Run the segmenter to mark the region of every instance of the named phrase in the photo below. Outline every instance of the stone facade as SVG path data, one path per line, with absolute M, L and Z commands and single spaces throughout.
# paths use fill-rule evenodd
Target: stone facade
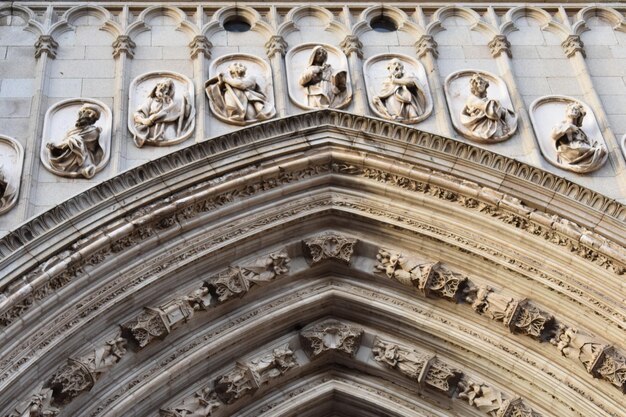
M 434 3 L 227 3 L 71 2 L 0 3 L 0 232 L 0 416 L 265 416 L 380 415 L 622 417 L 626 404 L 626 295 L 625 116 L 624 105 L 625 7 L 620 4 Z

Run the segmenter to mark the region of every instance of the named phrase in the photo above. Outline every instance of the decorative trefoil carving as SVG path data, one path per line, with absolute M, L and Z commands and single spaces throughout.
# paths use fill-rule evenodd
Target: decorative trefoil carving
M 127 35 L 119 35 L 115 40 L 112 45 L 113 49 L 113 57 L 115 58 L 119 57 L 123 52 L 127 57 L 132 59 L 134 56 L 134 50 L 136 46 L 135 42 Z
M 269 39 L 265 44 L 266 51 L 268 58 L 273 58 L 277 53 L 280 56 L 284 56 L 286 52 L 288 45 L 282 36 L 276 35 L 272 35 Z
M 191 318 L 195 311 L 205 310 L 210 306 L 212 297 L 209 292 L 209 288 L 204 286 L 185 296 L 174 299 L 163 305 L 156 308 L 148 308 L 136 318 L 122 325 L 123 335 L 132 340 L 141 349 L 156 339 L 163 339 L 174 329 Z
M 561 45 L 566 56 L 570 58 L 576 54 L 576 52 L 580 52 L 584 58 L 586 55 L 584 48 L 584 44 L 578 35 L 569 35 L 566 40 L 561 43 Z
M 508 40 L 505 35 L 495 35 L 493 39 L 489 42 L 487 46 L 489 47 L 491 55 L 495 58 L 499 57 L 503 52 L 510 58 L 512 57 L 511 46 L 510 42 Z
M 363 333 L 362 329 L 350 326 L 334 320 L 329 320 L 313 326 L 310 328 L 301 332 L 300 337 L 301 343 L 304 349 L 311 358 L 315 358 L 321 354 L 334 351 L 351 356 L 354 356 L 359 348 L 361 337 Z
M 334 233 L 329 233 L 309 239 L 303 240 L 304 247 L 310 259 L 312 265 L 316 264 L 324 260 L 333 259 L 349 264 L 354 251 L 354 247 L 358 240 L 354 238 L 350 238 Z
M 478 313 L 486 315 L 494 320 L 503 322 L 508 327 L 511 332 L 516 332 L 530 336 L 537 339 L 543 339 L 552 331 L 551 324 L 555 322 L 553 316 L 537 308 L 529 303 L 524 299 L 518 300 L 511 297 L 496 293 L 492 289 L 487 286 L 481 286 L 477 287 L 470 285 L 464 290 L 467 295 L 466 300 L 472 304 L 472 308 Z
M 81 393 L 90 390 L 102 374 L 106 372 L 122 358 L 126 353 L 126 340 L 121 337 L 116 337 L 103 345 L 93 350 L 89 355 L 83 356 L 77 359 L 69 359 L 67 364 L 59 369 L 46 385 L 53 391 L 53 404 L 64 404 L 68 403 Z
M 438 58 L 438 53 L 437 48 L 438 44 L 431 35 L 422 35 L 415 44 L 416 51 L 417 57 L 421 58 L 429 52 L 433 58 Z
M 347 57 L 350 57 L 353 52 L 357 54 L 358 58 L 363 59 L 363 45 L 356 35 L 347 35 L 339 45 L 342 50 Z
M 400 254 L 391 252 L 385 249 L 380 249 L 377 255 L 377 263 L 375 267 L 376 271 L 384 274 L 389 278 L 394 279 L 405 285 L 416 287 L 427 297 L 439 297 L 448 299 L 452 301 L 458 301 L 459 296 L 464 288 L 467 281 L 467 277 L 451 271 L 438 262 L 432 263 L 417 264 L 409 266 L 407 259 Z
M 272 280 L 277 276 L 286 274 L 289 270 L 288 264 L 290 260 L 286 252 L 282 251 L 258 259 L 248 265 L 233 267 L 211 278 L 206 282 L 206 286 L 210 289 L 211 293 L 217 297 L 218 302 L 223 302 L 234 297 L 242 297 L 253 285 L 260 285 Z
M 58 44 L 51 35 L 40 35 L 34 46 L 35 46 L 35 57 L 38 58 L 44 53 L 48 55 L 52 59 L 56 58 L 56 51 L 59 45 Z
M 422 385 L 426 385 L 450 395 L 455 391 L 458 382 L 462 376 L 461 372 L 448 366 L 433 355 L 424 354 L 401 346 L 395 343 L 376 338 L 374 344 L 372 351 L 375 360 L 401 372 L 403 374 Z
M 12 413 L 6 417 L 53 417 L 59 414 L 60 410 L 51 405 L 53 392 L 50 388 L 42 388 L 40 387 L 29 399 L 18 405 Z
M 211 42 L 205 36 L 201 35 L 196 35 L 193 39 L 189 44 L 191 58 L 194 59 L 198 57 L 201 53 L 207 59 L 211 59 L 211 49 L 213 46 Z

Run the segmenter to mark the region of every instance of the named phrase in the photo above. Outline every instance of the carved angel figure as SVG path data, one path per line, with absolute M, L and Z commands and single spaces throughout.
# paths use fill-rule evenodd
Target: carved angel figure
M 65 173 L 73 173 L 78 174 L 86 178 L 91 178 L 96 174 L 96 169 L 104 156 L 104 151 L 99 142 L 100 136 L 102 129 L 94 125 L 100 119 L 100 110 L 93 105 L 85 104 L 80 109 L 78 113 L 78 118 L 74 127 L 66 132 L 65 136 L 59 144 L 47 143 L 46 147 L 48 152 L 48 162 L 54 171 L 58 172 L 61 176 Z
M 190 98 L 185 93 L 180 97 L 176 96 L 174 83 L 170 78 L 165 78 L 157 83 L 146 99 L 133 115 L 134 125 L 134 142 L 140 148 L 146 143 L 157 144 L 178 139 L 191 125 L 196 112 L 190 102 Z
M 604 162 L 607 156 L 607 151 L 605 147 L 597 141 L 591 140 L 581 128 L 586 112 L 582 104 L 574 102 L 567 106 L 565 120 L 557 124 L 552 130 L 551 134 L 557 153 L 557 162 L 568 166 L 568 168 L 576 172 L 590 172 L 600 167 Z
M 227 120 L 238 123 L 245 122 L 252 122 L 266 120 L 274 116 L 275 110 L 272 104 L 268 99 L 254 77 L 246 75 L 247 69 L 243 64 L 236 62 L 228 66 L 228 73 L 220 73 L 216 76 L 208 80 L 205 84 L 205 88 L 208 98 L 212 101 L 214 110 Z
M 382 82 L 382 87 L 378 95 L 373 98 L 373 104 L 378 111 L 387 118 L 393 120 L 410 122 L 415 120 L 425 112 L 426 106 L 426 97 L 416 77 L 406 74 L 403 63 L 398 58 L 394 58 L 388 62 L 387 69 L 390 75 Z
M 489 86 L 489 81 L 477 73 L 470 78 L 470 88 L 471 94 L 467 99 L 460 116 L 460 121 L 471 133 L 474 138 L 480 140 L 493 140 L 497 141 L 505 139 L 513 134 L 517 126 L 517 118 L 514 112 L 502 106 L 498 99 L 491 99 L 487 97 L 487 90 Z
M 307 106 L 314 108 L 332 108 L 341 105 L 344 100 L 347 89 L 347 71 L 340 71 L 335 73 L 333 67 L 327 63 L 328 53 L 326 49 L 322 46 L 316 46 L 311 53 L 306 69 L 302 73 L 298 83 L 306 89 L 307 99 Z

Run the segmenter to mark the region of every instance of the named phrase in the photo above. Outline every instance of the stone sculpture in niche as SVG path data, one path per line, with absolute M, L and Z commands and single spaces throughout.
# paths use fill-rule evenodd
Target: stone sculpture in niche
M 468 139 L 484 143 L 491 143 L 503 141 L 511 137 L 517 129 L 517 115 L 511 109 L 511 103 L 505 83 L 499 78 L 494 75 L 480 71 L 464 70 L 451 74 L 446 80 L 445 85 L 446 95 L 454 127 L 461 134 Z
M 402 122 L 413 123 L 421 119 L 420 117 L 426 113 L 427 107 L 427 100 L 423 90 L 417 78 L 411 74 L 407 74 L 405 70 L 404 65 L 399 59 L 393 58 L 389 62 L 386 68 L 389 73 L 388 77 L 382 82 L 381 88 L 376 96 L 374 96 L 372 102 L 375 109 L 384 117 L 388 119 Z
M 0 214 L 6 212 L 12 208 L 17 201 L 19 192 L 20 178 L 24 153 L 22 147 L 15 139 L 5 136 L 0 135 Z
M 111 112 L 102 103 L 91 101 L 81 103 L 77 100 L 69 100 L 59 103 L 48 111 L 44 131 L 44 135 L 51 138 L 44 142 L 41 155 L 43 164 L 52 172 L 61 176 L 91 178 L 105 165 L 109 158 Z M 78 115 L 73 127 L 66 131 L 61 138 L 54 138 L 62 127 L 67 128 L 67 122 L 73 112 L 72 107 L 82 104 L 78 111 Z
M 563 164 L 570 166 L 572 170 L 579 172 L 587 172 L 592 171 L 600 167 L 606 159 L 607 155 L 607 149 L 596 140 L 591 140 L 583 130 L 581 125 L 586 114 L 584 107 L 580 103 L 574 102 L 568 105 L 566 109 L 566 117 L 552 129 L 551 136 L 554 142 L 557 154 L 557 162 Z
M 213 111 L 217 115 L 224 121 L 236 124 L 245 124 L 270 119 L 275 115 L 275 108 L 254 76 L 247 75 L 248 68 L 240 62 L 234 62 L 228 68 L 228 72 L 221 72 L 207 81 L 205 85 L 206 93 L 211 102 Z
M 306 88 L 307 102 L 309 107 L 321 109 L 324 108 L 335 108 L 338 104 L 343 102 L 347 89 L 347 71 L 335 71 L 331 64 L 327 63 L 328 55 L 328 51 L 322 46 L 316 46 L 310 55 L 307 67 L 300 76 L 299 84 Z
M 493 140 L 497 141 L 510 136 L 515 129 L 517 123 L 517 119 L 513 111 L 502 106 L 499 100 L 487 97 L 487 90 L 489 86 L 489 81 L 477 73 L 470 78 L 470 88 L 471 94 L 467 99 L 460 116 L 461 123 L 475 136 L 484 140 Z
M 176 73 L 164 72 L 156 72 L 142 75 L 133 80 L 130 87 L 129 108 L 129 129 L 133 133 L 135 146 L 140 147 L 145 145 L 164 146 L 176 144 L 188 138 L 193 132 L 195 125 L 195 107 L 192 100 L 194 96 L 193 84 L 188 78 Z
M 602 167 L 608 157 L 608 151 L 598 123 L 592 111 L 588 106 L 576 99 L 564 96 L 547 96 L 538 99 L 530 105 L 530 114 L 534 129 L 543 155 L 550 163 L 563 169 L 578 173 L 589 173 Z

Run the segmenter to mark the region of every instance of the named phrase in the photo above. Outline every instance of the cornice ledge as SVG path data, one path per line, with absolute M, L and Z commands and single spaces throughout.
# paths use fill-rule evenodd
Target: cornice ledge
M 125 200 L 125 196 L 141 194 L 151 183 L 162 183 L 163 176 L 173 177 L 181 175 L 206 162 L 207 157 L 242 146 L 261 142 L 269 138 L 325 129 L 348 132 L 362 137 L 363 133 L 386 140 L 407 143 L 424 150 L 429 157 L 439 156 L 447 161 L 455 160 L 458 167 L 478 166 L 483 173 L 487 169 L 493 171 L 494 179 L 502 179 L 497 190 L 523 198 L 530 206 L 528 195 L 537 196 L 536 206 L 548 207 L 548 212 L 571 213 L 569 218 L 595 232 L 619 243 L 620 236 L 626 236 L 619 226 L 626 218 L 626 207 L 612 199 L 551 173 L 479 147 L 396 123 L 336 110 L 313 111 L 268 121 L 232 132 L 177 151 L 111 178 L 64 202 L 18 227 L 0 240 L 0 275 L 7 276 L 8 270 L 26 270 L 57 253 L 79 239 L 145 205 L 175 191 L 164 186 L 161 193 L 152 192 L 138 205 L 134 199 Z M 559 201 L 563 207 L 559 210 L 553 206 L 553 201 Z M 20 265 L 14 262 L 21 257 L 27 260 Z M 8 282 L 0 282 L 0 287 L 5 288 Z M 464 177 L 462 168 L 456 176 Z M 480 182 L 479 178 L 466 178 L 472 181 Z M 519 194 L 520 188 L 527 194 Z M 54 247 L 49 242 L 58 242 Z

